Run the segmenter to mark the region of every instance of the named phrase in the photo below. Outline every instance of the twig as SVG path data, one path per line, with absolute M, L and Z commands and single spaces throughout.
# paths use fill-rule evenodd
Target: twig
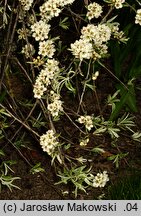
M 101 24 L 103 24 L 106 20 L 108 16 L 109 16 L 114 8 L 115 7 L 111 6 L 108 12 L 102 19 Z
M 63 112 L 71 122 L 77 129 L 78 127 L 78 130 L 82 132 L 83 134 L 87 134 L 79 128 L 74 122 L 70 117 L 64 110 Z
M 37 133 L 27 125 L 22 121 L 12 114 L 6 107 L 1 104 L 0 103 L 0 107 L 1 107 L 12 117 L 18 122 L 24 126 L 26 128 L 38 137 L 40 137 L 38 133 Z
M 71 10 L 70 7 L 65 8 L 73 15 L 83 21 L 87 23 L 88 22 L 84 19 L 82 17 Z
M 80 107 L 82 103 L 85 92 L 86 88 L 86 86 L 90 72 L 91 61 L 89 61 L 88 69 L 87 73 L 84 84 L 83 90 L 81 95 L 79 104 L 78 108 L 77 113 L 79 113 Z
M 7 66 L 8 61 L 11 49 L 11 47 L 13 40 L 16 28 L 19 15 L 19 11 L 18 13 L 17 11 L 17 13 L 14 25 L 12 29 L 13 29 L 11 35 L 11 37 L 9 43 L 8 42 L 10 33 L 10 29 L 12 24 L 13 18 L 13 13 L 14 13 L 12 9 L 12 11 L 11 20 L 10 20 L 8 32 L 7 37 L 7 43 L 9 46 L 7 52 L 6 58 L 4 64 L 3 70 L 0 82 L 0 91 L 1 89 L 3 80 L 5 71 Z M 14 9 L 15 3 L 15 2 L 14 0 L 13 7 Z M 19 7 L 18 5 L 17 10 L 18 11 L 18 6 Z
M 35 73 L 34 69 L 33 64 L 30 64 L 32 75 L 33 81 L 35 78 Z M 30 50 L 30 54 L 31 52 L 30 44 L 26 33 L 25 36 L 26 42 Z M 26 29 L 24 21 L 23 24 L 22 22 L 24 30 L 27 30 Z M 30 55 L 30 61 L 32 62 L 33 59 L 32 58 L 31 53 Z M 25 32 L 26 32 L 27 31 L 25 31 Z
M 24 123 L 26 123 L 26 122 L 31 115 L 35 108 L 37 104 L 37 101 L 36 101 L 30 112 L 26 118 L 25 119 Z M 15 133 L 11 139 L 12 141 L 14 139 L 17 134 L 18 134 L 21 129 L 22 129 L 23 125 L 21 125 L 17 131 Z
M 116 80 L 120 83 L 128 90 L 129 90 L 127 86 L 115 75 L 113 74 L 111 70 L 110 70 L 104 65 L 99 61 L 97 62 L 110 73 Z
M 6 140 L 17 150 L 20 155 L 26 162 L 31 168 L 32 166 L 31 164 L 28 160 L 21 152 L 16 146 L 16 144 L 15 146 L 12 142 L 7 136 L 4 130 L 2 128 L 2 131 Z
M 18 59 L 14 57 L 13 60 L 15 60 L 18 65 L 24 73 L 26 77 L 27 77 L 31 84 L 33 84 L 32 80 L 25 69 L 21 64 Z
M 48 116 L 50 124 L 51 129 L 55 132 L 53 133 L 56 133 L 56 130 L 51 117 L 50 113 L 48 111 Z M 46 97 L 46 102 L 48 106 L 49 103 L 48 94 Z
M 100 106 L 99 100 L 95 87 L 94 89 L 94 94 L 96 98 L 97 104 L 99 111 L 100 115 L 103 116 L 102 114 L 102 110 Z M 94 80 L 94 82 L 95 82 L 95 81 Z

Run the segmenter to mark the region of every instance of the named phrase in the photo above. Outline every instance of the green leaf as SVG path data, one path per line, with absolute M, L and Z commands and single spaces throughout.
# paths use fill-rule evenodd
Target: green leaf
M 67 150 L 71 147 L 71 144 L 70 143 L 66 145 L 64 145 L 64 149 Z
M 134 85 L 132 82 L 132 80 L 129 80 L 128 83 L 128 90 L 127 88 L 126 90 L 124 86 L 120 84 L 118 85 L 121 91 L 120 92 L 121 96 L 125 94 L 127 94 L 127 97 L 125 102 L 129 109 L 133 112 L 137 112 L 136 99 Z
M 4 151 L 0 149 L 0 156 L 5 156 L 5 155 Z
M 0 102 L 1 104 L 4 100 L 6 95 L 6 91 L 2 91 L 4 92 L 1 92 L 0 98 Z
M 76 90 L 72 85 L 69 80 L 66 80 L 65 83 L 66 88 L 70 91 L 75 95 L 76 94 Z
M 45 170 L 41 167 L 41 163 L 40 162 L 38 163 L 34 166 L 31 168 L 30 172 L 33 174 L 40 172 L 44 172 Z
M 133 84 L 128 87 L 130 88 L 126 89 L 125 88 L 123 85 L 119 84 L 120 85 L 117 85 L 120 90 L 121 90 L 120 92 L 121 96 L 120 101 L 115 104 L 116 105 L 114 110 L 110 117 L 111 122 L 112 121 L 117 118 L 121 110 L 125 105 L 128 106 L 129 109 L 133 112 L 137 112 L 136 100 L 134 86 Z
M 94 90 L 95 88 L 95 86 L 90 84 L 87 84 L 86 82 L 86 87 L 91 88 L 89 89 Z
M 111 41 L 111 55 L 113 59 L 114 68 L 115 72 L 115 74 L 119 79 L 121 75 L 121 54 L 120 56 L 121 53 L 120 46 L 117 41 L 116 43 L 113 41 Z
M 0 114 L 10 117 L 12 117 L 5 111 L 6 110 L 2 108 L 1 110 L 0 108 Z
M 102 154 L 100 153 L 105 153 L 105 150 L 101 148 L 97 147 L 94 148 L 90 151 L 97 153 Z
M 69 25 L 68 18 L 69 17 L 66 17 L 62 20 L 60 20 L 59 25 L 61 27 L 66 30 L 68 29 L 70 24 Z

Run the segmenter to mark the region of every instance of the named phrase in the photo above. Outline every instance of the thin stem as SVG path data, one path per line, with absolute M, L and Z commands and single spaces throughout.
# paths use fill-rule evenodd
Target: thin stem
M 67 10 L 73 15 L 81 20 L 85 22 L 88 22 L 86 20 L 82 18 L 82 17 L 71 10 L 70 7 L 67 7 Z
M 85 80 L 83 90 L 81 95 L 79 104 L 77 112 L 78 114 L 82 103 L 85 92 L 86 88 L 86 86 L 90 72 L 91 60 L 89 62 L 87 74 Z
M 12 41 L 13 43 L 14 36 L 16 29 L 18 19 L 19 15 L 18 11 L 16 17 L 15 21 L 11 35 L 10 41 L 8 43 L 10 33 L 10 29 L 12 25 L 13 17 L 13 13 L 14 13 L 12 9 L 12 13 L 10 21 L 9 26 L 7 37 L 7 43 L 9 46 L 7 49 L 6 58 L 4 64 L 3 71 L 0 82 L 0 91 L 1 89 L 3 80 L 5 71 L 6 71 L 8 61 L 11 49 Z M 15 2 L 14 0 L 13 7 L 14 9 L 15 3 Z M 17 8 L 17 12 L 19 7 L 19 5 Z
M 94 89 L 94 93 L 96 98 L 97 104 L 99 111 L 99 112 L 102 117 L 102 111 L 100 105 L 98 96 L 95 88 Z
M 8 114 L 18 122 L 21 124 L 30 131 L 38 137 L 40 137 L 38 133 L 37 133 L 27 125 L 22 121 L 12 114 L 6 107 L 1 104 L 0 103 L 0 107 L 4 109 Z
M 33 64 L 30 64 L 32 75 L 33 81 L 35 78 L 35 73 L 34 69 Z M 31 53 L 31 51 L 30 44 L 26 33 L 25 36 L 26 42 L 29 48 L 30 52 Z M 26 32 L 25 22 L 21 23 L 23 24 L 23 28 L 25 31 Z M 30 61 L 32 62 L 33 59 L 32 58 L 31 54 L 30 55 Z
M 103 18 L 101 22 L 101 24 L 105 22 L 107 18 L 111 13 L 114 8 L 115 7 L 111 6 L 108 12 Z
M 27 158 L 23 155 L 19 149 L 20 148 L 17 148 L 7 136 L 4 130 L 2 130 L 5 138 L 18 152 L 21 156 L 27 163 L 31 168 L 32 166 L 30 162 L 29 162 Z
M 55 132 L 53 133 L 56 133 L 56 130 L 54 125 L 50 114 L 48 110 L 48 116 L 50 124 L 51 129 Z M 49 103 L 49 99 L 47 94 L 46 99 L 47 107 Z
M 25 69 L 21 64 L 17 58 L 14 58 L 14 59 L 18 65 L 24 73 L 26 77 L 27 77 L 31 84 L 33 84 L 32 80 Z
M 113 74 L 111 70 L 110 70 L 104 65 L 99 61 L 97 62 L 110 73 L 115 79 L 119 82 L 128 90 L 129 90 L 127 86 L 115 75 Z
M 37 100 L 34 105 L 28 115 L 25 119 L 24 123 L 26 123 L 26 122 L 29 118 L 33 112 L 37 104 Z M 17 131 L 15 133 L 11 140 L 13 140 L 22 128 L 23 126 L 22 124 Z
M 79 128 L 70 117 L 64 110 L 63 112 L 71 122 L 77 129 L 78 127 L 78 130 L 82 132 L 82 133 L 86 135 L 86 133 Z

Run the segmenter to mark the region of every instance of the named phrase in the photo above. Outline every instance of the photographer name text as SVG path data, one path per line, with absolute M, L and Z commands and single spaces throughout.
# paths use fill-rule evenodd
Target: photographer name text
M 61 212 L 65 210 L 68 211 L 72 211 L 76 212 L 79 211 L 83 212 L 92 211 L 116 211 L 116 203 L 112 204 L 108 203 L 103 205 L 96 205 L 81 203 L 82 204 L 70 203 L 65 204 L 67 205 L 61 204 L 62 205 L 48 203 L 43 205 L 30 205 L 26 203 L 23 203 L 19 210 L 23 212 L 24 211 L 28 211 L 26 212 L 33 211 L 59 211 Z

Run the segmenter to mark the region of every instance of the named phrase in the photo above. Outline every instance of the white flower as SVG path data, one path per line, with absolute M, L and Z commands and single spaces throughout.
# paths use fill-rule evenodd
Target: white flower
M 46 39 L 48 39 L 48 34 L 50 30 L 50 24 L 45 23 L 44 21 L 40 20 L 41 21 L 34 23 L 35 24 L 31 25 L 31 29 L 32 35 L 35 39 L 37 41 L 41 40 L 42 41 Z
M 39 44 L 39 50 L 38 54 L 43 56 L 43 57 L 47 56 L 48 58 L 52 58 L 54 54 L 55 50 L 56 52 L 55 47 L 53 43 L 53 40 L 48 40 L 46 41 L 40 41 Z
M 35 50 L 32 44 L 26 44 L 22 49 L 21 53 L 25 54 L 25 57 L 28 58 L 35 53 Z
M 64 7 L 66 5 L 71 4 L 76 0 L 58 0 L 61 7 Z
M 26 29 L 22 28 L 17 30 L 18 36 L 18 38 L 19 40 L 24 39 L 25 40 L 27 36 L 31 35 L 30 34 L 30 30 L 26 28 L 24 28 Z
M 49 1 L 45 1 L 45 2 L 40 8 L 40 14 L 43 20 L 46 20 L 47 22 L 53 18 L 54 17 L 60 16 L 59 15 L 62 10 L 62 8 L 66 5 L 71 4 L 76 0 L 47 0 Z
M 94 80 L 95 81 L 99 75 L 99 71 L 96 71 L 92 76 L 92 80 Z
M 47 89 L 47 86 L 51 84 L 50 79 L 48 75 L 48 72 L 46 68 L 42 69 L 40 73 L 35 82 L 34 89 L 33 88 L 34 97 L 40 99 L 44 93 Z
M 57 117 L 58 116 L 60 111 L 63 111 L 62 105 L 62 101 L 60 100 L 55 100 L 55 101 L 47 105 L 49 106 L 47 107 L 49 111 L 50 111 L 52 116 L 55 117 Z
M 42 96 L 47 89 L 44 84 L 40 81 L 41 80 L 37 78 L 37 79 L 35 83 L 33 91 L 35 99 L 36 98 L 41 99 Z
M 44 63 L 44 59 L 43 59 L 39 56 L 35 57 L 37 58 L 33 58 L 33 65 L 34 63 L 35 67 L 39 67 L 43 65 Z
M 55 117 L 56 117 L 60 114 L 58 113 L 63 111 L 63 109 L 62 105 L 63 103 L 60 99 L 60 95 L 55 93 L 56 92 L 52 91 L 50 93 L 50 100 L 53 102 L 47 105 L 49 106 L 47 107 L 49 111 L 50 111 L 52 116 Z
M 137 24 L 141 25 L 141 9 L 138 9 L 136 13 L 135 20 L 135 24 Z
M 43 20 L 46 20 L 47 22 L 54 17 L 56 17 L 60 14 L 61 10 L 61 9 L 58 8 L 55 0 L 54 2 L 50 0 L 46 1 L 40 8 L 40 14 Z
M 71 49 L 70 49 L 73 55 L 81 61 L 84 59 L 88 59 L 92 58 L 93 51 L 93 47 L 91 43 L 89 41 L 82 39 L 78 40 L 76 40 L 75 43 L 71 44 Z
M 85 116 L 85 125 L 86 129 L 90 131 L 93 127 L 93 117 L 91 116 Z
M 80 116 L 78 120 L 78 122 L 82 124 L 83 123 L 85 123 L 85 117 L 84 116 Z
M 33 0 L 19 0 L 21 4 L 22 5 L 24 10 L 27 11 L 29 10 L 33 2 Z
M 118 23 L 114 23 L 116 24 L 112 24 L 111 27 L 111 32 L 114 38 L 122 42 L 127 42 L 129 38 L 126 37 L 123 31 L 119 31 L 119 25 L 121 24 Z
M 88 24 L 87 26 L 82 28 L 81 33 L 82 33 L 81 38 L 85 40 L 92 41 L 94 42 L 97 47 L 98 44 L 98 46 L 104 42 L 108 42 L 106 41 L 110 40 L 111 34 L 111 29 L 105 24 L 100 24 L 97 26 L 96 26 L 92 24 Z
M 44 152 L 46 152 L 50 155 L 52 156 L 54 152 L 55 149 L 59 143 L 57 140 L 57 138 L 53 130 L 48 130 L 45 135 L 44 133 L 41 137 L 40 135 L 40 144 Z
M 59 62 L 57 60 L 53 59 L 48 59 L 46 65 L 45 63 L 45 67 L 47 67 L 49 73 L 49 71 L 53 71 L 53 73 L 58 73 L 60 70 L 58 64 L 59 66 Z
M 111 34 L 111 29 L 105 24 L 99 24 L 97 28 L 98 28 L 98 33 L 99 35 L 98 36 L 101 43 L 104 42 L 108 42 L 106 41 L 110 40 Z
M 99 57 L 100 58 L 106 56 L 106 55 L 108 52 L 108 46 L 105 44 L 97 44 L 96 49 L 97 53 L 98 51 Z M 98 57 L 97 56 L 97 58 L 98 58 Z
M 89 138 L 88 138 L 81 140 L 80 145 L 81 146 L 86 146 L 88 144 L 89 140 Z
M 44 93 L 47 89 L 48 85 L 50 85 L 52 80 L 54 79 L 55 75 L 59 73 L 60 71 L 59 67 L 58 66 L 59 62 L 54 59 L 48 59 L 46 64 L 45 65 L 44 69 L 42 69 L 35 82 L 34 89 L 33 88 L 34 96 L 34 97 L 40 99 Z
M 71 49 L 70 49 L 73 55 L 81 61 L 83 61 L 83 59 L 88 59 L 92 58 L 95 60 L 96 60 L 102 57 L 105 57 L 105 54 L 107 54 L 107 50 L 108 48 L 106 44 L 110 39 L 111 37 L 111 30 L 108 25 L 104 24 L 100 24 L 97 26 L 96 26 L 92 24 L 88 24 L 88 25 L 82 28 L 81 32 L 82 34 L 79 40 L 77 40 L 72 44 L 71 45 Z
M 93 127 L 93 117 L 88 115 L 86 116 L 81 116 L 78 118 L 78 122 L 85 125 L 86 128 L 89 132 Z
M 88 25 L 83 27 L 81 31 L 81 35 L 82 33 L 81 38 L 89 41 L 93 41 L 96 36 L 97 32 L 97 26 L 96 26 L 93 24 L 88 24 Z
M 86 15 L 88 18 L 90 20 L 95 17 L 96 18 L 97 18 L 101 15 L 102 11 L 102 6 L 95 2 L 94 2 L 90 4 L 89 4 L 87 8 L 88 10 L 88 11 Z
M 119 9 L 123 7 L 123 2 L 124 4 L 125 0 L 112 0 L 112 2 L 113 2 L 116 9 Z
M 107 172 L 107 171 L 102 172 L 104 173 L 99 173 L 94 177 L 93 182 L 93 187 L 104 187 L 106 184 L 108 180 L 109 182 L 109 178 Z
M 35 17 L 33 14 L 28 14 L 27 19 L 27 25 L 30 26 L 34 24 L 36 22 Z

